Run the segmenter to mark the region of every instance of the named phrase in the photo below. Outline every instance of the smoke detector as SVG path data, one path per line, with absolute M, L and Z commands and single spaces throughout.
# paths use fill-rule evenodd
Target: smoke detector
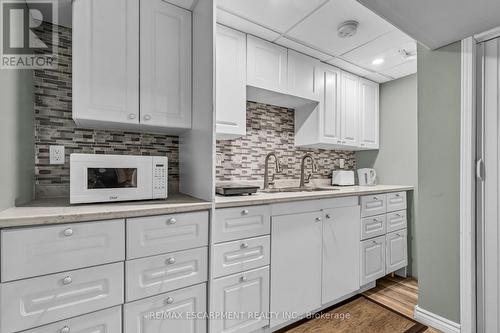
M 353 36 L 357 33 L 357 31 L 359 24 L 357 21 L 353 20 L 349 20 L 340 24 L 337 29 L 337 33 L 340 38 L 349 38 Z

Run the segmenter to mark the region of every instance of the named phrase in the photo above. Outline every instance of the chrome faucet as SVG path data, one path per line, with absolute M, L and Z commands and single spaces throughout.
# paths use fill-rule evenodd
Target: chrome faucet
M 274 177 L 276 173 L 280 173 L 282 170 L 281 165 L 278 158 L 276 154 L 271 152 L 272 153 L 267 154 L 266 158 L 265 159 L 264 184 L 263 189 L 268 189 L 270 185 L 274 185 Z M 271 157 L 274 157 L 276 162 L 275 174 L 273 174 L 272 180 L 273 181 L 269 182 L 269 161 Z
M 300 183 L 299 187 L 305 187 L 305 184 L 308 183 L 313 173 L 317 172 L 317 166 L 315 161 L 312 155 L 308 153 L 303 156 L 301 163 L 301 168 Z M 312 173 L 308 175 L 307 180 L 305 178 L 305 162 L 308 158 L 311 160 L 312 164 Z

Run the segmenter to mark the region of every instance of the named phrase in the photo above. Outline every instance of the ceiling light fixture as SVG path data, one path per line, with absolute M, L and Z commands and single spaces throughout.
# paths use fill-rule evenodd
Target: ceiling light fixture
M 373 60 L 372 63 L 374 65 L 380 65 L 384 63 L 385 62 L 384 58 L 377 58 Z
M 353 36 L 357 33 L 357 31 L 359 24 L 357 21 L 353 20 L 349 20 L 340 24 L 337 29 L 337 35 L 341 38 L 349 38 Z

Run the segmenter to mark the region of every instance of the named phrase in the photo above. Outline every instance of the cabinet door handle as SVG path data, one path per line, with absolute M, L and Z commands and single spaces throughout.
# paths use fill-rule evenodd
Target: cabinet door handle
M 243 215 L 248 215 L 249 213 L 250 212 L 246 209 L 245 209 L 240 213 Z
M 168 264 L 174 264 L 176 262 L 175 258 L 171 257 L 167 259 L 166 262 Z
M 321 222 L 322 218 L 321 220 L 321 217 L 316 217 L 315 220 L 317 222 Z
M 240 278 L 240 282 L 247 282 L 247 277 L 243 276 L 241 277 Z
M 70 333 L 70 328 L 67 326 L 65 326 L 59 330 L 59 333 Z
M 63 285 L 68 285 L 72 283 L 72 278 L 70 276 L 66 276 L 62 281 Z
M 247 249 L 249 247 L 248 243 L 242 243 L 241 245 L 241 249 Z
M 165 304 L 172 304 L 174 302 L 174 298 L 172 297 L 167 297 L 166 301 L 165 299 Z
M 64 236 L 68 237 L 73 235 L 73 229 L 69 228 L 65 230 L 64 229 L 63 235 L 64 233 Z
M 167 224 L 171 225 L 176 223 L 177 222 L 175 218 L 170 218 L 169 220 L 168 218 Z
M 136 115 L 132 113 L 131 112 L 128 116 L 129 119 L 135 119 L 136 117 Z
M 327 214 L 325 215 L 326 219 L 330 219 L 331 217 L 331 215 L 329 214 Z
M 147 114 L 145 114 L 143 118 L 145 118 L 143 119 L 147 121 L 151 120 L 151 115 Z

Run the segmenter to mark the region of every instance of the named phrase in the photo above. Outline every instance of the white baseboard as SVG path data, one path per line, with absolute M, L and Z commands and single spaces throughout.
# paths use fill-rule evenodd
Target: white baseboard
M 442 331 L 445 333 L 460 333 L 461 329 L 460 324 L 454 322 L 421 308 L 417 305 L 414 312 L 414 319 L 419 322 L 423 324 L 428 325 L 432 327 Z

